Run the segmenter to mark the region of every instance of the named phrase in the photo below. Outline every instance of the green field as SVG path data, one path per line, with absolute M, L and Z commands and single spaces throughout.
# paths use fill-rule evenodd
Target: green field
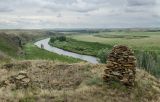
M 10 56 L 16 56 L 19 49 L 17 45 L 11 40 L 11 38 L 6 35 L 2 34 L 0 34 L 0 51 L 1 51 Z
M 41 49 L 37 47 L 31 43 L 29 43 L 24 46 L 25 55 L 23 57 L 24 59 L 35 60 L 49 60 L 58 61 L 72 63 L 76 63 L 81 61 L 79 59 L 75 59 L 75 58 L 65 56 L 56 54 L 56 53 L 49 52 L 45 50 Z
M 160 48 L 159 43 L 160 45 L 160 32 L 100 32 L 102 33 L 98 33 L 93 35 L 89 34 L 83 35 L 77 35 L 73 36 L 75 35 L 70 36 L 71 38 L 81 41 L 94 42 L 98 42 L 104 44 L 109 44 L 113 46 L 118 44 L 119 45 L 121 44 L 126 45 L 134 49 L 141 50 L 154 51 L 158 51 L 159 53 Z M 125 35 L 129 36 L 127 35 L 134 36 L 142 36 L 142 37 L 138 39 L 136 38 L 129 39 L 120 37 L 118 37 L 123 35 L 124 37 Z M 143 36 L 147 36 L 148 37 L 143 37 Z M 115 37 L 111 37 L 111 35 Z M 117 37 L 114 36 L 118 35 L 117 36 Z M 106 36 L 110 36 L 110 37 L 108 37 Z

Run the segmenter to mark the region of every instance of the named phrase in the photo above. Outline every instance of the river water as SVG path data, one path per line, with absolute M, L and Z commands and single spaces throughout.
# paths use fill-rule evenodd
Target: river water
M 45 50 L 56 53 L 60 55 L 63 55 L 72 57 L 80 59 L 94 64 L 100 63 L 97 61 L 97 58 L 92 56 L 84 55 L 79 54 L 67 51 L 61 49 L 51 46 L 48 44 L 50 39 L 51 38 L 47 38 L 42 40 L 41 40 L 34 43 L 34 44 L 40 48 L 41 48 L 41 45 L 43 45 Z

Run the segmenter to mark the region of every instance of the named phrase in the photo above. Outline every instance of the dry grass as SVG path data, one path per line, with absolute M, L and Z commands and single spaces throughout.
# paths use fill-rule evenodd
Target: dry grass
M 0 65 L 4 63 L 7 63 L 11 61 L 12 59 L 8 56 L 2 52 L 0 50 Z
M 130 89 L 124 86 L 117 83 L 110 84 L 104 83 L 102 79 L 103 71 L 105 69 L 105 65 L 101 64 L 94 65 L 87 63 L 68 64 L 50 61 L 43 61 L 39 60 L 37 61 L 22 61 L 18 62 L 16 61 L 5 65 L 1 65 L 0 70 L 0 82 L 7 79 L 7 78 L 17 74 L 21 71 L 25 71 L 28 75 L 32 81 L 32 84 L 26 89 L 16 89 L 18 90 L 13 89 L 12 85 L 5 87 L 0 87 L 0 100 L 4 102 L 18 102 L 16 101 L 25 102 L 118 102 L 159 102 L 160 92 L 160 83 L 157 79 L 150 75 L 146 72 L 142 70 L 137 70 L 136 80 L 136 84 L 134 88 Z

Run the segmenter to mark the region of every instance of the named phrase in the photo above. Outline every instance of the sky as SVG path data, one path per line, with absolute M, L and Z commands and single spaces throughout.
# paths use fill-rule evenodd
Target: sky
M 137 28 L 156 27 L 160 27 L 160 0 L 0 0 L 0 29 L 41 29 L 64 28 Z

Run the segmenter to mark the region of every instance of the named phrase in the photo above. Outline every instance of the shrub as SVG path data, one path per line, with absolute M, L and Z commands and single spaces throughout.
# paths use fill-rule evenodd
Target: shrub
M 101 49 L 98 53 L 98 55 L 97 55 L 100 60 L 100 62 L 105 63 L 106 63 L 107 58 L 109 53 L 110 53 L 110 49 L 109 51 L 108 48 L 104 48 L 106 49 Z
M 51 37 L 50 42 L 53 43 L 57 40 L 60 41 L 66 41 L 66 37 L 64 36 L 58 36 L 56 37 Z
M 56 41 L 56 37 L 51 37 L 50 42 L 53 43 Z
M 66 41 L 66 36 L 60 36 L 56 38 L 57 40 L 62 41 Z

